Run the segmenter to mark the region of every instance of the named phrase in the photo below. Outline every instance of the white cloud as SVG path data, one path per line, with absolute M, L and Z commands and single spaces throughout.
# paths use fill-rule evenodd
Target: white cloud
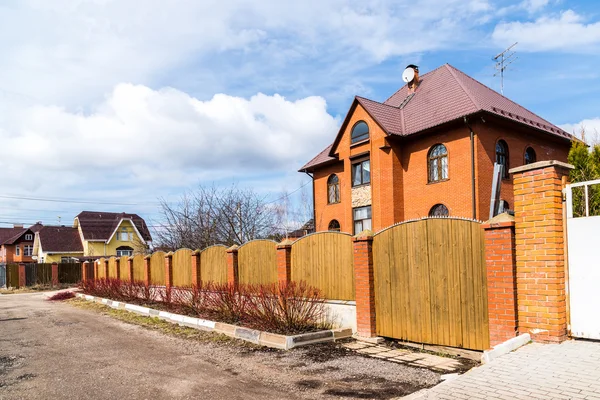
M 566 124 L 560 125 L 560 128 L 579 137 L 581 137 L 582 130 L 585 131 L 585 138 L 586 142 L 591 143 L 600 143 L 600 117 L 595 117 L 597 118 L 585 119 L 577 123 Z
M 495 27 L 492 37 L 495 42 L 502 45 L 519 41 L 519 49 L 525 51 L 556 51 L 593 53 L 598 50 L 600 43 L 600 22 L 592 22 L 586 23 L 585 19 L 572 10 L 566 10 L 555 16 L 543 16 L 532 22 L 502 22 Z

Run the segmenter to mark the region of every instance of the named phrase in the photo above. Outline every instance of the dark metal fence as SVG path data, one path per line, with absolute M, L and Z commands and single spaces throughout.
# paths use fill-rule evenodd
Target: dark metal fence
M 43 285 L 52 284 L 52 273 L 51 264 L 41 264 L 31 263 L 25 265 L 26 281 L 26 286 Z
M 15 288 L 19 287 L 18 265 L 16 264 L 8 264 L 6 267 L 6 277 L 7 275 L 6 281 L 7 287 L 11 287 Z
M 6 287 L 6 265 L 4 264 L 0 264 L 0 288 L 2 288 Z
M 59 263 L 58 266 L 58 279 L 59 283 L 74 284 L 79 282 L 82 278 L 81 273 L 82 275 L 82 267 L 80 263 Z

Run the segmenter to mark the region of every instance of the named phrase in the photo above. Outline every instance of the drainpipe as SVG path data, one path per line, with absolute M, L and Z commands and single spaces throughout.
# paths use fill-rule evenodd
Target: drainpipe
M 464 120 L 465 125 L 469 128 L 470 134 L 470 141 L 471 163 L 471 176 L 472 202 L 472 218 L 475 219 L 477 218 L 476 199 L 476 190 L 475 183 L 476 185 L 475 176 L 475 152 L 474 137 L 474 133 L 472 128 L 468 122 L 467 118 L 465 115 Z
M 314 176 L 305 170 L 304 172 L 312 179 L 312 189 L 313 209 L 313 227 L 315 233 L 316 231 L 316 214 L 315 195 Z

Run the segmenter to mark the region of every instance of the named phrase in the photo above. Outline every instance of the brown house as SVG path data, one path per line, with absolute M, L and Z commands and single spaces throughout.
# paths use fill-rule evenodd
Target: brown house
M 411 80 L 383 103 L 356 96 L 334 142 L 299 170 L 312 174 L 316 231 L 339 230 L 355 234 L 367 228 L 376 231 L 401 221 L 430 215 L 467 217 L 482 220 L 488 220 L 492 187 L 494 162 L 504 166 L 500 197 L 503 210 L 513 206 L 513 188 L 508 169 L 537 161 L 550 160 L 566 161 L 573 136 L 451 66 L 446 64 L 420 77 L 416 66 L 409 66 L 407 75 Z
M 33 244 L 36 231 L 37 232 L 43 227 L 39 223 L 25 229 L 23 226 L 15 226 L 12 228 L 0 228 L 0 264 L 27 262 L 33 262 L 32 256 L 33 254 Z

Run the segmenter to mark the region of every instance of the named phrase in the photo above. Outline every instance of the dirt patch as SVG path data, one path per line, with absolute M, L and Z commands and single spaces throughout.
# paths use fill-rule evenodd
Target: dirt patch
M 383 344 L 388 347 L 392 349 L 399 349 L 406 350 L 410 351 L 414 353 L 422 353 L 445 357 L 446 358 L 454 359 L 460 363 L 460 366 L 453 372 L 461 374 L 466 372 L 475 367 L 479 366 L 481 364 L 474 360 L 468 358 L 457 356 L 440 351 L 438 352 L 416 348 L 411 346 L 407 346 L 392 340 L 386 340 Z

